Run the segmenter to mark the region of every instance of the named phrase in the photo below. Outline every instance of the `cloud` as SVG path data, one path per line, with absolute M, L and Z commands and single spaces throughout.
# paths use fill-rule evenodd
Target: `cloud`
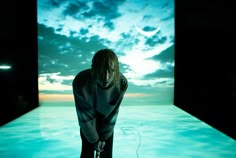
M 158 70 L 153 73 L 145 75 L 144 79 L 145 77 L 145 79 L 156 78 L 169 78 L 174 77 L 174 66 L 167 66 L 167 68 L 162 69 Z
M 113 22 L 109 21 L 107 22 L 105 22 L 103 26 L 108 28 L 110 30 L 115 30 L 115 26 Z
M 134 97 L 137 98 L 135 97 L 140 97 L 153 96 L 151 94 L 143 93 L 125 93 L 124 97 Z
M 81 28 L 79 32 L 81 33 L 79 34 L 86 35 L 89 31 L 90 30 L 83 28 Z
M 51 73 L 39 74 L 38 82 L 39 84 L 39 91 L 71 91 L 72 89 L 72 82 L 74 78 L 74 76 L 72 75 L 66 76 L 62 76 L 61 77 L 60 72 L 56 72 L 58 73 Z M 70 84 L 63 84 L 63 80 L 64 82 L 65 80 L 69 81 Z
M 161 68 L 161 62 L 162 61 L 153 59 L 154 56 L 158 56 L 156 55 L 159 54 L 164 50 L 170 46 L 168 45 L 161 45 L 158 47 L 153 48 L 149 50 L 144 50 L 148 48 L 141 44 L 137 46 L 130 49 L 132 50 L 127 50 L 126 54 L 121 56 L 120 56 L 119 60 L 123 63 L 129 66 L 128 67 L 126 70 L 126 74 L 131 78 L 139 78 L 144 76 L 145 75 L 152 73 Z M 137 49 L 135 48 L 138 47 Z
M 154 35 L 153 37 L 149 38 L 148 37 L 145 43 L 147 45 L 152 47 L 157 45 L 160 44 L 165 44 L 163 43 L 167 42 L 167 37 L 166 36 Z
M 148 74 L 144 76 L 144 79 L 157 78 L 167 78 L 165 77 L 173 78 L 174 76 L 174 44 L 166 49 L 160 52 L 159 54 L 155 55 L 151 58 L 149 59 L 152 59 L 156 61 L 159 61 L 161 66 L 160 67 L 159 69 L 156 69 L 156 71 L 152 73 Z
M 47 3 L 52 6 L 57 8 L 61 6 L 66 0 L 48 0 Z
M 175 45 L 171 45 L 171 46 L 164 50 L 160 53 L 152 57 L 152 59 L 160 61 L 163 63 L 169 62 L 172 63 L 174 62 L 174 55 Z
M 90 68 L 92 58 L 94 53 L 98 50 L 107 47 L 105 44 L 108 41 L 105 39 L 103 39 L 98 36 L 93 36 L 89 38 L 86 37 L 82 38 L 72 37 L 68 37 L 64 35 L 56 34 L 54 29 L 51 27 L 47 27 L 41 24 L 38 24 L 38 40 L 39 46 L 38 44 L 39 55 L 38 59 L 39 63 L 39 74 L 44 73 L 52 73 L 59 72 L 63 75 L 69 75 L 71 74 L 75 75 L 79 71 L 83 69 Z
M 96 18 L 98 23 L 102 21 L 103 21 L 103 26 L 108 28 L 110 30 L 114 30 L 115 28 L 115 26 L 112 20 L 117 18 L 121 16 L 121 13 L 119 13 L 119 7 L 124 1 L 122 0 L 118 1 L 114 1 L 106 0 L 102 2 L 100 2 L 98 1 L 86 3 L 87 2 L 75 1 L 74 3 L 74 1 L 66 5 L 64 10 L 62 12 L 63 16 L 70 16 L 77 20 L 91 19 L 95 19 Z
M 172 45 L 158 54 L 154 56 L 151 58 L 149 59 L 152 59 L 156 61 L 159 61 L 161 65 L 159 69 L 158 69 L 154 72 L 145 76 L 145 79 L 159 77 L 159 78 L 166 77 L 170 77 L 170 78 L 174 77 L 174 65 L 175 67 L 174 58 L 174 45 Z
M 172 78 L 167 77 L 165 78 L 161 78 L 155 77 L 157 78 L 141 79 L 133 79 L 135 78 L 129 79 L 129 82 L 131 82 L 137 86 L 146 86 L 154 88 L 155 87 L 162 87 L 166 88 L 169 87 L 173 87 L 174 79 Z
M 90 11 L 86 12 L 83 14 L 86 18 L 90 18 L 96 16 L 100 16 L 105 18 L 103 19 L 110 20 L 116 18 L 120 16 L 120 13 L 118 12 L 118 8 L 117 4 L 120 4 L 115 2 L 116 1 L 110 1 L 108 0 L 104 2 L 94 2 L 93 5 L 92 9 Z
M 119 60 L 121 61 L 122 69 L 124 73 L 124 75 L 128 78 L 129 82 L 137 86 L 159 87 L 163 87 L 164 86 L 169 87 L 173 87 L 174 80 L 173 75 L 174 77 L 174 65 L 173 52 L 174 48 L 173 44 L 169 43 L 169 44 L 159 46 L 149 50 L 145 50 L 144 47 L 141 49 L 135 49 L 135 47 L 133 47 L 133 49 L 127 51 L 124 55 L 120 56 Z
M 69 102 L 67 101 L 72 102 L 74 102 L 74 98 L 73 93 L 69 94 L 61 94 L 55 93 L 49 94 L 45 93 L 41 93 L 40 92 L 39 97 L 40 102 Z M 147 97 L 151 97 L 153 96 L 152 94 L 142 93 L 126 93 L 124 96 L 124 98 L 135 98 L 139 97 L 143 98 Z
M 40 102 L 43 102 L 41 101 L 46 102 L 44 101 L 49 102 L 47 101 L 52 102 L 59 102 L 63 101 L 64 102 L 69 102 L 67 101 L 71 102 L 73 101 L 74 103 L 74 98 L 72 94 L 47 94 L 41 93 L 40 92 L 39 97 Z
M 82 13 L 86 11 L 90 8 L 87 4 L 86 2 L 77 1 L 73 2 L 66 5 L 68 6 L 63 7 L 65 8 L 62 12 L 63 15 L 66 16 L 71 16 L 77 19 L 78 18 L 80 18 L 81 14 Z
M 93 55 L 97 50 L 105 48 L 112 48 L 116 53 L 119 58 L 120 64 L 120 69 L 128 79 L 130 87 L 128 91 L 134 93 L 145 93 L 149 91 L 153 91 L 154 87 L 159 87 L 158 90 L 162 88 L 173 88 L 174 54 L 173 56 L 174 49 L 172 47 L 174 40 L 173 14 L 172 2 L 161 8 L 166 2 L 158 1 L 153 1 L 149 3 L 143 1 L 137 2 L 120 0 L 114 1 L 109 0 L 99 1 L 56 0 L 47 2 L 40 0 L 38 11 L 38 46 L 39 54 L 38 58 L 39 62 L 39 81 L 40 92 L 51 93 L 71 93 L 71 85 L 72 79 L 79 71 L 90 68 Z M 135 24 L 139 25 L 147 31 L 151 31 L 159 25 L 162 30 L 152 37 L 146 37 L 138 33 L 135 29 Z M 164 21 L 165 17 L 169 20 Z

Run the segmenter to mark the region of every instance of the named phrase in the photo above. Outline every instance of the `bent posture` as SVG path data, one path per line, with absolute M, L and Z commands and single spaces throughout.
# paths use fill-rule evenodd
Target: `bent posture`
M 116 55 L 112 50 L 108 49 L 102 49 L 95 53 L 92 60 L 92 65 L 90 69 L 83 70 L 77 74 L 73 81 L 73 91 L 77 115 L 80 128 L 80 132 L 82 144 L 81 158 L 94 158 L 94 149 L 99 153 L 101 158 L 112 158 L 113 142 L 113 136 L 114 128 L 117 118 L 119 110 L 120 105 L 122 101 L 128 86 L 127 78 L 119 71 L 119 63 L 118 59 Z

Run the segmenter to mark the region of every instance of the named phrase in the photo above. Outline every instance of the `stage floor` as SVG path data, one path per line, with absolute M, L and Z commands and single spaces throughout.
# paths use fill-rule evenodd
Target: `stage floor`
M 120 109 L 119 114 L 115 128 L 114 138 L 113 153 L 113 158 L 200 158 L 236 158 L 236 141 L 173 105 L 143 106 L 126 106 L 122 105 Z M 75 108 L 74 106 L 46 106 L 43 105 L 1 127 L 0 128 L 0 158 L 80 158 L 81 142 L 79 128 Z

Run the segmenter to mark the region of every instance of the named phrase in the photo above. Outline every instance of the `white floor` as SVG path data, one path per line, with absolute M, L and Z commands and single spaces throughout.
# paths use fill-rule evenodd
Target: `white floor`
M 236 158 L 236 141 L 208 125 L 204 123 L 173 105 L 156 106 L 121 106 L 115 130 L 113 153 L 114 158 L 197 158 Z M 80 133 L 74 106 L 62 106 L 58 107 L 54 106 L 41 106 L 0 128 L 0 158 L 79 158 L 81 147 Z

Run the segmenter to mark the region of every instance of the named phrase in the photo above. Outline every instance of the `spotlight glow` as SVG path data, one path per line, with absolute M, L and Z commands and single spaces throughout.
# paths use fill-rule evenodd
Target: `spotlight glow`
M 0 65 L 0 69 L 5 70 L 11 69 L 11 66 L 9 65 Z

